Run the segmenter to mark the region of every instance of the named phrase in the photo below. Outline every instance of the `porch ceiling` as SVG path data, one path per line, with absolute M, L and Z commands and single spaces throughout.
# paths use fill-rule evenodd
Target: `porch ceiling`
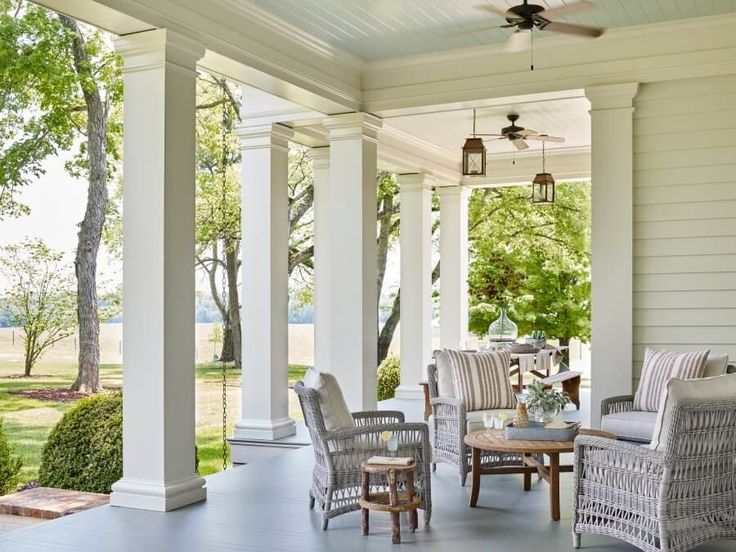
M 504 23 L 503 19 L 478 11 L 475 6 L 486 3 L 504 9 L 522 3 L 516 0 L 414 0 L 410 1 L 378 0 L 367 2 L 360 0 L 240 0 L 240 4 L 250 4 L 270 15 L 336 48 L 368 61 L 373 61 L 387 58 L 494 44 L 506 41 L 509 33 L 506 29 L 486 28 Z M 580 15 L 566 18 L 566 22 L 610 28 L 663 22 L 695 17 L 724 14 L 736 11 L 736 0 L 707 1 L 699 0 L 683 0 L 663 2 L 659 0 L 592 0 L 599 8 Z M 535 0 L 539 4 L 551 8 L 571 3 L 571 0 Z

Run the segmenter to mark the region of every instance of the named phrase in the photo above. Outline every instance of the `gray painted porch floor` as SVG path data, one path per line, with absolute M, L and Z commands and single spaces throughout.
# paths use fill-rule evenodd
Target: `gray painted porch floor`
M 406 519 L 402 519 L 402 546 L 391 546 L 388 515 L 371 514 L 371 535 L 361 536 L 359 511 L 331 519 L 329 530 L 322 532 L 318 512 L 308 510 L 307 490 L 312 466 L 312 450 L 308 447 L 286 453 L 268 460 L 233 469 L 207 478 L 208 501 L 165 514 L 109 507 L 102 507 L 8 534 L 0 538 L 0 552 L 102 552 L 297 551 L 301 552 L 414 550 L 431 551 L 457 550 L 464 552 L 499 550 L 514 552 L 572 550 L 570 535 L 572 474 L 562 474 L 562 519 L 558 522 L 549 521 L 548 485 L 535 479 L 531 492 L 523 492 L 521 475 L 484 476 L 478 508 L 467 507 L 470 487 L 459 487 L 457 475 L 450 466 L 440 465 L 433 479 L 433 513 L 430 527 L 424 527 L 420 516 L 420 528 L 413 536 L 406 528 Z M 583 535 L 583 549 L 600 552 L 636 549 L 614 539 Z M 736 542 L 720 541 L 697 548 L 699 552 L 734 552 Z M 387 403 L 384 408 L 399 406 Z

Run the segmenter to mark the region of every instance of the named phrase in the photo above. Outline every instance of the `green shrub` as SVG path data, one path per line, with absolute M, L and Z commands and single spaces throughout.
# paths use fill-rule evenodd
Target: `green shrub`
M 377 397 L 379 401 L 390 399 L 395 396 L 395 391 L 400 383 L 400 360 L 397 356 L 390 355 L 385 358 L 378 367 L 377 378 Z
M 0 495 L 8 494 L 15 491 L 19 483 L 20 479 L 19 475 L 22 466 L 22 462 L 21 458 L 13 454 L 13 450 L 8 440 L 7 434 L 4 428 L 2 418 L 0 418 Z
M 110 493 L 112 484 L 122 477 L 122 395 L 116 393 L 95 395 L 81 400 L 67 411 L 51 432 L 43 448 L 39 473 L 39 481 L 43 486 L 91 492 Z

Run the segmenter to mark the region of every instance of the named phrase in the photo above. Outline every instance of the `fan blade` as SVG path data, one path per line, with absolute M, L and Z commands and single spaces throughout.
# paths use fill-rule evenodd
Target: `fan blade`
M 543 141 L 547 142 L 564 143 L 566 138 L 553 136 L 542 134 L 535 134 L 537 135 L 526 136 L 524 140 Z
M 603 29 L 570 24 L 552 21 L 539 27 L 545 31 L 550 31 L 593 38 L 596 38 L 602 35 L 604 31 Z
M 515 31 L 517 32 L 512 33 L 504 46 L 504 51 L 508 53 L 520 52 L 527 50 L 531 47 L 531 32 Z
M 507 136 L 502 134 L 486 133 L 476 133 L 475 136 L 482 136 L 497 137 L 504 138 Z
M 480 10 L 488 12 L 501 17 L 506 18 L 507 10 L 495 6 L 490 4 L 482 4 L 474 6 L 474 8 Z
M 567 16 L 588 11 L 596 7 L 594 4 L 588 0 L 579 0 L 578 2 L 570 3 L 554 8 L 548 9 L 538 14 L 549 20 L 567 17 Z
M 524 129 L 515 133 L 518 135 L 524 137 L 526 137 L 539 134 L 538 132 L 530 129 Z
M 518 150 L 525 150 L 529 148 L 529 145 L 522 139 L 517 139 L 512 141 L 512 142 Z

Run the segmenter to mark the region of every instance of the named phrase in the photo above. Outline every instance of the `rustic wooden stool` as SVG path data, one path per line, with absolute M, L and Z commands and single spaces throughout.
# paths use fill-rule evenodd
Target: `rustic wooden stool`
M 392 544 L 397 544 L 401 543 L 400 534 L 400 512 L 409 512 L 409 527 L 412 533 L 418 528 L 418 517 L 417 510 L 421 504 L 421 499 L 415 493 L 415 461 L 413 460 L 407 465 L 392 465 L 370 464 L 366 462 L 361 463 L 362 475 L 362 495 L 359 501 L 361 507 L 363 536 L 369 533 L 369 510 L 389 512 L 391 516 Z M 380 474 L 385 475 L 388 483 L 389 492 L 370 495 L 370 474 Z M 406 484 L 406 490 L 399 492 L 397 486 L 400 474 L 403 474 Z

